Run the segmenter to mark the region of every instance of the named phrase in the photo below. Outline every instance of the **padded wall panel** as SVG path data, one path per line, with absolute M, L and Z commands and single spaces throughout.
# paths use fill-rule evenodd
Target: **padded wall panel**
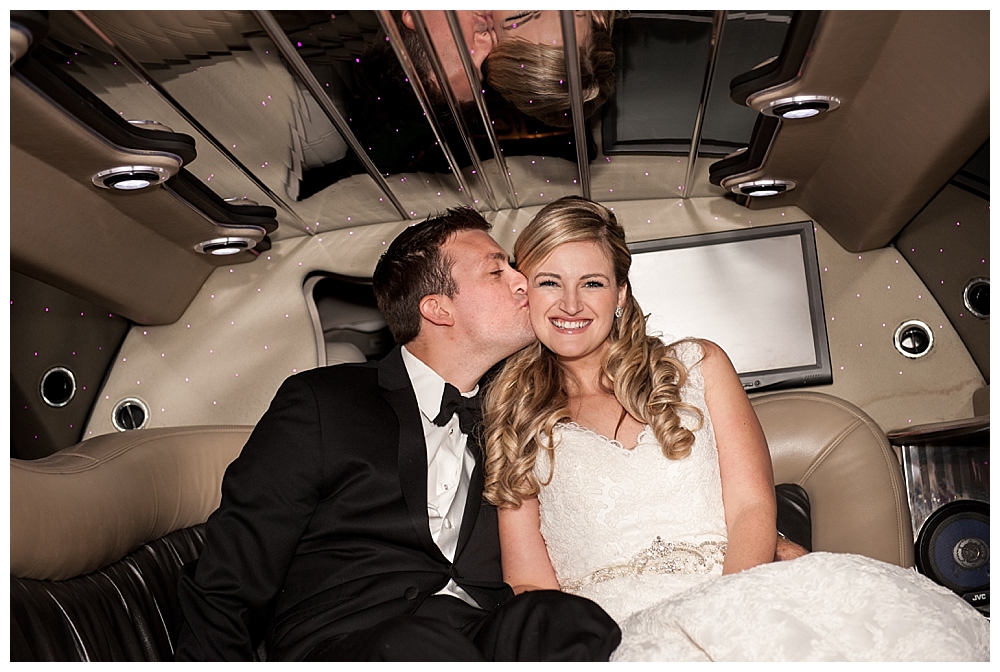
M 22 459 L 40 458 L 79 442 L 92 407 L 104 378 L 128 330 L 128 321 L 95 305 L 16 272 L 10 272 L 10 317 L 12 324 L 10 343 L 11 398 L 10 403 L 11 457 Z M 42 400 L 40 385 L 44 374 L 54 367 L 63 367 L 72 372 L 77 391 L 65 405 L 53 408 Z
M 811 388 L 847 400 L 861 408 L 885 430 L 920 424 L 960 419 L 973 415 L 972 396 L 985 382 L 958 334 L 928 289 L 898 251 L 891 247 L 859 253 L 846 252 L 825 230 L 821 221 L 817 233 L 817 246 L 833 374 L 833 385 Z M 933 328 L 935 344 L 928 356 L 911 360 L 897 352 L 893 343 L 893 333 L 901 323 L 917 318 Z
M 990 278 L 990 202 L 960 188 L 949 185 L 902 231 L 895 245 L 928 287 L 969 350 L 987 383 L 990 378 L 990 320 L 976 317 L 964 304 L 963 291 L 968 281 L 980 277 Z

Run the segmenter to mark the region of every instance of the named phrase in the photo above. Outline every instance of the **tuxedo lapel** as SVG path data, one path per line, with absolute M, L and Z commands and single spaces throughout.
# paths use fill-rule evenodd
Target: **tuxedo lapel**
M 399 427 L 398 469 L 402 493 L 414 530 L 428 554 L 441 561 L 448 562 L 431 537 L 427 512 L 427 453 L 420 414 L 415 395 L 403 362 L 400 348 L 398 346 L 378 364 L 379 382 L 383 396 L 396 413 Z

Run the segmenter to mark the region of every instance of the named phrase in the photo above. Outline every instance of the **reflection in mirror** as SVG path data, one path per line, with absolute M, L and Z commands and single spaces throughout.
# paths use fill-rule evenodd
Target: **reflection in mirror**
M 575 29 L 580 67 L 588 179 L 579 168 L 559 11 L 543 10 L 394 10 L 387 14 L 415 68 L 440 129 L 435 134 L 375 10 L 206 11 L 136 11 L 51 12 L 51 32 L 31 57 L 47 58 L 128 119 L 152 119 L 195 138 L 199 157 L 186 168 L 223 198 L 245 198 L 277 208 L 281 227 L 273 238 L 425 216 L 464 201 L 483 211 L 538 205 L 594 186 L 594 198 L 626 199 L 639 184 L 654 181 L 664 197 L 681 196 L 693 124 L 698 108 L 712 12 L 687 11 L 627 12 L 589 10 L 566 13 Z M 704 123 L 696 175 L 707 158 L 746 145 L 755 114 L 727 99 L 728 80 L 779 52 L 791 12 L 729 12 Z M 652 175 L 624 154 L 631 151 L 677 153 L 678 161 Z M 474 88 L 459 57 L 468 51 Z M 456 95 L 454 113 L 442 94 L 448 89 Z M 714 189 L 706 180 L 695 178 L 696 190 Z M 265 31 L 261 16 L 273 18 L 276 28 Z M 427 41 L 419 35 L 417 17 L 425 24 Z M 346 121 L 338 130 L 331 109 Z M 487 198 L 483 178 L 496 196 Z M 290 50 L 283 53 L 269 35 Z M 480 93 L 484 114 L 473 94 Z
M 690 148 L 712 25 L 712 11 L 636 11 L 617 22 L 614 37 L 618 86 L 611 101 L 604 109 L 602 124 L 605 154 L 637 152 L 686 154 Z M 728 12 L 703 128 L 700 153 L 717 156 L 724 155 L 747 145 L 757 114 L 749 108 L 733 104 L 729 97 L 729 81 L 780 52 L 793 12 Z
M 140 76 L 132 75 L 98 37 L 71 14 L 56 13 L 49 56 L 126 118 L 154 119 L 196 138 L 199 155 L 189 170 L 224 198 L 245 196 L 262 204 L 276 203 L 282 225 L 306 233 L 396 219 L 400 216 L 369 177 L 360 174 L 352 180 L 347 194 L 328 194 L 325 198 L 306 200 L 302 194 L 302 174 L 316 165 L 324 165 L 345 154 L 346 143 L 319 108 L 316 101 L 286 67 L 278 51 L 251 13 L 230 11 L 152 12 L 88 12 L 85 16 L 139 66 Z M 197 118 L 199 129 L 184 121 Z M 353 45 L 360 55 L 364 46 Z M 253 189 L 255 181 L 264 189 Z
M 231 22 L 216 20 L 217 34 L 213 40 L 203 32 L 200 36 L 205 44 L 196 46 L 184 44 L 178 28 L 186 17 L 165 14 L 150 18 L 138 12 L 113 12 L 96 18 L 81 12 L 52 12 L 50 18 L 50 35 L 35 52 L 35 57 L 63 70 L 127 119 L 153 120 L 197 139 L 198 160 L 186 168 L 223 198 L 246 198 L 262 204 L 273 204 L 295 228 L 302 230 L 304 224 L 271 189 L 214 137 L 164 89 L 146 75 L 145 68 L 162 69 L 171 63 L 176 67 L 183 54 L 181 46 L 199 54 L 206 50 L 221 51 L 234 32 L 249 25 L 235 12 Z M 179 40 L 180 45 L 159 37 L 165 34 Z
M 152 119 L 195 138 L 199 155 L 188 170 L 223 198 L 244 198 L 276 207 L 282 227 L 275 236 L 397 220 L 401 213 L 389 202 L 398 199 L 409 217 L 422 216 L 464 200 L 450 171 L 460 169 L 476 191 L 479 184 L 470 154 L 478 155 L 496 185 L 513 178 L 526 193 L 498 202 L 494 207 L 514 207 L 546 199 L 532 184 L 550 184 L 555 176 L 565 194 L 578 192 L 573 170 L 538 170 L 537 157 L 576 162 L 558 12 L 455 11 L 477 72 L 496 143 L 491 143 L 481 116 L 472 102 L 470 85 L 455 56 L 459 53 L 443 11 L 424 12 L 434 50 L 443 52 L 442 63 L 450 84 L 456 87 L 470 152 L 452 113 L 441 107 L 440 87 L 426 66 L 429 56 L 416 35 L 410 11 L 396 11 L 391 14 L 419 68 L 444 129 L 440 139 L 434 135 L 374 11 L 273 11 L 273 16 L 323 89 L 392 192 L 384 193 L 367 175 L 363 161 L 335 128 L 320 103 L 290 68 L 251 11 L 118 11 L 52 12 L 52 31 L 37 53 L 73 77 L 127 119 Z M 613 90 L 613 51 L 610 47 L 611 12 L 579 11 L 576 18 L 584 83 L 585 112 L 592 115 Z M 502 177 L 494 159 L 496 148 L 506 157 L 532 157 L 509 166 Z M 599 151 L 589 133 L 587 156 L 593 161 Z M 449 146 L 456 165 L 451 166 L 440 145 Z M 491 205 L 472 194 L 475 207 Z
M 537 13 L 547 16 L 518 25 L 518 12 L 455 11 L 474 66 L 478 65 L 490 116 L 506 156 L 530 155 L 559 157 L 576 160 L 567 129 L 572 126 L 557 11 Z M 370 113 L 381 120 L 389 109 L 395 118 L 415 119 L 422 113 L 409 81 L 384 33 L 360 60 L 359 79 L 367 90 Z M 493 155 L 472 102 L 471 88 L 460 62 L 458 51 L 443 11 L 422 11 L 422 17 L 475 142 L 476 153 L 485 159 Z M 392 19 L 413 62 L 436 115 L 444 123 L 447 141 L 464 168 L 469 159 L 462 160 L 462 141 L 454 136 L 454 122 L 417 31 L 413 13 L 408 10 L 391 12 Z M 581 51 L 585 64 L 585 94 L 591 115 L 613 90 L 613 51 L 610 47 L 610 21 L 608 12 L 581 12 L 578 24 L 586 25 L 600 15 L 603 31 L 583 30 L 596 36 Z M 423 162 L 417 170 L 447 171 L 441 154 L 420 149 L 424 151 L 412 151 L 396 159 Z M 517 36 L 518 30 L 526 30 L 529 24 L 542 28 L 528 37 L 552 43 L 542 44 Z M 421 127 L 423 145 L 434 142 L 429 129 Z M 378 140 L 383 143 L 393 138 L 383 134 Z M 592 51 L 602 55 L 594 59 Z M 591 147 L 591 159 L 597 150 Z M 594 49 L 595 44 L 607 47 Z
M 701 99 L 713 25 L 713 12 L 684 10 L 623 12 L 616 19 L 613 37 L 616 53 L 616 88 L 611 100 L 603 108 L 600 121 L 603 158 L 592 165 L 593 192 L 598 199 L 604 194 L 625 200 L 656 193 L 661 198 L 724 196 L 726 192 L 708 181 L 708 169 L 717 158 L 747 145 L 757 116 L 751 109 L 734 103 L 729 96 L 729 81 L 780 52 L 793 12 L 728 12 L 716 52 L 717 60 L 700 130 L 697 158 L 689 170 L 688 163 Z M 675 155 L 675 161 L 655 162 L 651 171 L 647 154 Z
M 480 79 L 516 109 L 551 126 L 566 128 L 572 126 L 559 10 L 461 10 L 456 12 L 464 40 Z M 614 52 L 610 39 L 614 13 L 598 10 L 575 11 L 575 22 L 583 80 L 585 109 L 588 117 L 609 97 L 614 87 Z M 458 50 L 447 23 L 444 10 L 426 10 L 421 13 L 452 90 L 461 103 L 472 102 L 472 90 L 461 65 Z M 427 62 L 427 54 L 420 43 L 411 36 L 406 38 L 407 47 L 413 53 L 422 77 L 439 98 L 441 88 Z M 417 32 L 411 10 L 396 13 L 402 28 L 410 33 Z

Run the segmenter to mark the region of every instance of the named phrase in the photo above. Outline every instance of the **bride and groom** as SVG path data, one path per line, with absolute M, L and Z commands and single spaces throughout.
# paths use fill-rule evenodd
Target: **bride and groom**
M 478 213 L 461 209 L 406 229 L 389 247 L 376 268 L 372 286 L 399 347 L 379 363 L 320 368 L 287 379 L 224 480 L 222 504 L 208 521 L 204 554 L 181 578 L 179 595 L 185 620 L 177 646 L 177 659 L 250 659 L 263 639 L 270 660 L 587 660 L 628 659 L 781 659 L 850 658 L 862 646 L 873 659 L 901 659 L 913 632 L 951 657 L 988 656 L 977 612 L 917 574 L 862 558 L 816 553 L 788 563 L 771 563 L 776 544 L 774 495 L 766 444 L 731 364 L 717 346 L 693 341 L 670 347 L 645 335 L 644 319 L 626 284 L 629 259 L 623 231 L 607 208 L 572 196 L 545 207 L 516 242 L 517 273 Z M 469 426 L 480 378 L 504 358 L 508 361 L 487 386 L 484 422 Z M 937 622 L 938 635 L 907 626 L 914 610 Z M 827 620 L 818 624 L 798 617 L 805 601 Z M 861 599 L 851 582 L 878 592 Z M 823 630 L 826 624 L 845 630 L 854 640 Z

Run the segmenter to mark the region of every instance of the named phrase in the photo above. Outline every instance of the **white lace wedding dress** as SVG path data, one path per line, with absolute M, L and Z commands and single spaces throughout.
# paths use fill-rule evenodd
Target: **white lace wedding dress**
M 689 379 L 682 391 L 684 401 L 701 409 L 705 418 L 689 458 L 668 461 L 648 426 L 632 450 L 573 423 L 559 426 L 551 481 L 539 494 L 541 530 L 561 588 L 597 601 L 620 625 L 624 637 L 612 660 L 896 661 L 989 660 L 989 621 L 951 592 L 915 572 L 858 555 L 815 552 L 793 561 L 766 564 L 733 575 L 721 576 L 726 534 L 719 469 L 713 430 L 704 400 L 704 384 L 699 367 L 700 347 L 687 343 L 677 346 L 677 355 L 689 369 Z M 541 483 L 549 478 L 550 461 L 544 450 L 535 467 Z M 692 417 L 682 417 L 686 427 L 693 427 Z

